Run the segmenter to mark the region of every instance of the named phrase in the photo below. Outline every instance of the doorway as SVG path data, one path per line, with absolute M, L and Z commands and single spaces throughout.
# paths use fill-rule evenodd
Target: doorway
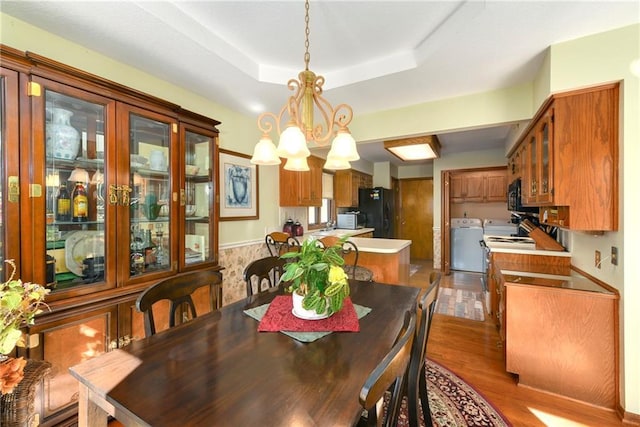
M 414 179 L 399 179 L 400 201 L 398 208 L 399 217 L 398 238 L 412 241 L 410 252 L 411 259 L 433 260 L 433 178 L 416 178 Z

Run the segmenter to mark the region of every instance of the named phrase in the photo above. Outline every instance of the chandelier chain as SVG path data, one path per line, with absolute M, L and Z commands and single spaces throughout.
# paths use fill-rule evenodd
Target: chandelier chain
M 305 53 L 304 57 L 305 65 L 305 70 L 309 70 L 310 55 L 309 50 L 309 36 L 310 32 L 309 27 L 309 0 L 306 0 L 305 3 Z

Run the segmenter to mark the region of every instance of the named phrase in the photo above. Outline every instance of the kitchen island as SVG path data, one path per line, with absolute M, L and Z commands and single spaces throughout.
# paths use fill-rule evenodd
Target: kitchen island
M 368 268 L 373 272 L 373 280 L 380 283 L 395 284 L 408 284 L 410 267 L 410 250 L 411 240 L 378 238 L 358 237 L 356 236 L 370 233 L 374 229 L 359 229 L 355 230 L 335 229 L 336 230 L 310 232 L 304 235 L 304 239 L 311 238 L 321 238 L 328 235 L 342 237 L 346 235 L 350 236 L 349 240 L 353 242 L 358 248 L 359 256 L 357 265 Z

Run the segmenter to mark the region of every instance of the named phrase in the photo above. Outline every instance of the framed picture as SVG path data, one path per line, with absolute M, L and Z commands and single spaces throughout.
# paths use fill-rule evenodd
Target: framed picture
M 220 195 L 220 221 L 246 220 L 259 218 L 258 178 L 258 166 L 250 163 L 250 156 L 240 153 L 220 149 L 219 160 L 219 168 L 221 188 Z

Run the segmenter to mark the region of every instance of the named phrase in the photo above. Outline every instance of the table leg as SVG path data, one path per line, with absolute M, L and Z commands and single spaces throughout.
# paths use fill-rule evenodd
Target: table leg
M 107 427 L 108 421 L 108 415 L 106 411 L 90 398 L 90 393 L 88 388 L 80 382 L 79 387 L 79 399 L 78 406 L 79 404 L 78 421 L 79 427 Z

